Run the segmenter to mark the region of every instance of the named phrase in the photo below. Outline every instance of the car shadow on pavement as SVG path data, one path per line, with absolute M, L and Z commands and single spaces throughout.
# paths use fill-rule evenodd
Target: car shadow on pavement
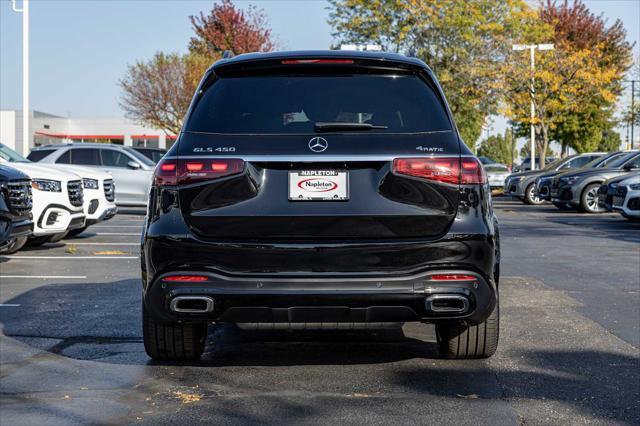
M 640 424 L 640 358 L 617 353 L 593 350 L 576 351 L 550 350 L 537 350 L 511 354 L 510 359 L 516 360 L 519 364 L 515 370 L 512 364 L 507 368 L 497 367 L 492 369 L 500 385 L 500 396 L 492 392 L 485 393 L 480 384 L 469 385 L 470 381 L 484 380 L 488 372 L 486 368 L 475 366 L 471 368 L 460 368 L 460 362 L 434 371 L 422 368 L 405 370 L 395 375 L 394 384 L 410 387 L 414 391 L 433 395 L 450 396 L 450 385 L 457 382 L 459 391 L 464 391 L 466 396 L 473 392 L 473 398 L 482 399 L 502 398 L 513 401 L 520 415 L 535 423 L 555 423 L 559 424 L 592 422 L 595 417 L 610 422 Z M 571 406 L 571 411 L 585 417 L 582 421 L 577 417 L 546 419 L 539 417 L 540 403 L 547 405 L 547 412 L 557 410 L 563 406 Z
M 10 310 L 0 310 L 0 320 L 5 335 L 41 349 L 72 358 L 119 364 L 153 364 L 145 354 L 142 343 L 139 281 L 134 279 L 112 282 L 45 285 L 28 291 L 6 302 L 20 306 Z M 279 366 L 313 364 L 356 364 L 383 363 L 422 357 L 437 357 L 437 352 L 430 326 L 411 324 L 413 332 L 408 335 L 402 329 L 361 331 L 319 330 L 303 332 L 281 331 L 244 331 L 231 324 L 210 326 L 207 348 L 202 360 L 194 365 L 226 366 L 263 365 Z
M 334 381 L 356 385 L 364 375 L 377 374 L 392 389 L 412 395 L 432 395 L 451 398 L 510 401 L 525 418 L 536 419 L 535 404 L 559 404 L 587 417 L 638 424 L 640 393 L 640 362 L 638 358 L 610 351 L 546 349 L 534 350 L 514 350 L 506 340 L 494 358 L 488 360 L 468 361 L 436 360 L 437 352 L 429 327 L 414 323 L 405 325 L 404 329 L 374 332 L 338 331 L 293 332 L 281 331 L 243 331 L 232 325 L 211 326 L 205 354 L 201 362 L 175 366 L 184 372 L 171 378 L 162 373 L 171 364 L 151 362 L 144 352 L 141 335 L 139 280 L 128 279 L 113 282 L 46 285 L 29 291 L 5 302 L 19 307 L 0 310 L 0 320 L 5 335 L 32 347 L 69 358 L 111 364 L 138 365 L 148 369 L 148 374 L 161 375 L 165 385 L 178 386 L 197 381 L 203 393 L 217 383 L 208 376 L 220 378 L 226 376 L 241 389 L 249 389 L 254 380 L 268 378 L 272 367 L 293 367 L 291 381 L 301 365 L 309 375 L 309 380 Z M 309 386 L 309 383 L 285 382 L 281 386 Z M 237 373 L 249 367 L 252 373 L 245 377 Z

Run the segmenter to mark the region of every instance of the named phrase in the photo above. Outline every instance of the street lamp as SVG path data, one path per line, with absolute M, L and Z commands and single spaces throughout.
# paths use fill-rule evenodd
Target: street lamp
M 12 4 L 12 8 L 15 12 L 22 13 L 22 49 L 23 47 L 22 56 L 23 64 L 22 68 L 23 74 L 23 118 L 22 122 L 23 134 L 23 142 L 22 153 L 26 153 L 30 144 L 30 125 L 29 102 L 29 0 L 23 0 L 21 9 L 17 8 L 16 4 L 16 0 L 11 0 Z
M 535 86 L 535 50 L 554 50 L 554 44 L 536 44 L 532 45 L 514 44 L 511 50 L 517 51 L 530 50 L 531 74 L 531 110 L 530 114 L 531 122 L 530 128 L 531 136 L 530 146 L 531 170 L 535 170 L 535 132 L 534 128 L 535 108 L 534 102 Z M 545 165 L 541 165 L 542 168 Z

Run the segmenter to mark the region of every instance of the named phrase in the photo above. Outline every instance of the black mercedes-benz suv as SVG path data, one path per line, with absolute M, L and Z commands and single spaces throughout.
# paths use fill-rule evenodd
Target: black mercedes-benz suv
M 143 324 L 145 349 L 153 359 L 190 360 L 201 357 L 209 323 L 234 323 L 245 329 L 336 329 L 389 327 L 411 321 L 435 324 L 440 354 L 449 358 L 484 358 L 494 354 L 498 341 L 499 236 L 484 169 L 461 140 L 442 91 L 432 71 L 420 60 L 395 54 L 338 51 L 309 51 L 242 55 L 216 62 L 205 74 L 194 97 L 178 140 L 156 167 L 142 239 Z

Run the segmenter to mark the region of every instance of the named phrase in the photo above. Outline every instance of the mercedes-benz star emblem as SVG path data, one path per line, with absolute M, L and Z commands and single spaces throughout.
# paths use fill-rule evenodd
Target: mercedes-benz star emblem
M 314 152 L 319 153 L 324 151 L 328 148 L 328 144 L 327 140 L 321 137 L 314 137 L 309 141 L 308 145 L 310 150 Z

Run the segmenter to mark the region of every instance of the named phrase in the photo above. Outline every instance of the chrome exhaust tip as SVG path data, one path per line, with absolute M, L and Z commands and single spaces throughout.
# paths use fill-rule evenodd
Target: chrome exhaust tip
M 206 296 L 177 296 L 170 301 L 170 310 L 179 313 L 208 313 L 213 311 L 214 303 L 213 298 Z
M 470 306 L 469 300 L 466 296 L 458 294 L 435 294 L 426 298 L 425 303 L 426 310 L 435 313 L 444 313 L 461 314 L 467 312 Z

